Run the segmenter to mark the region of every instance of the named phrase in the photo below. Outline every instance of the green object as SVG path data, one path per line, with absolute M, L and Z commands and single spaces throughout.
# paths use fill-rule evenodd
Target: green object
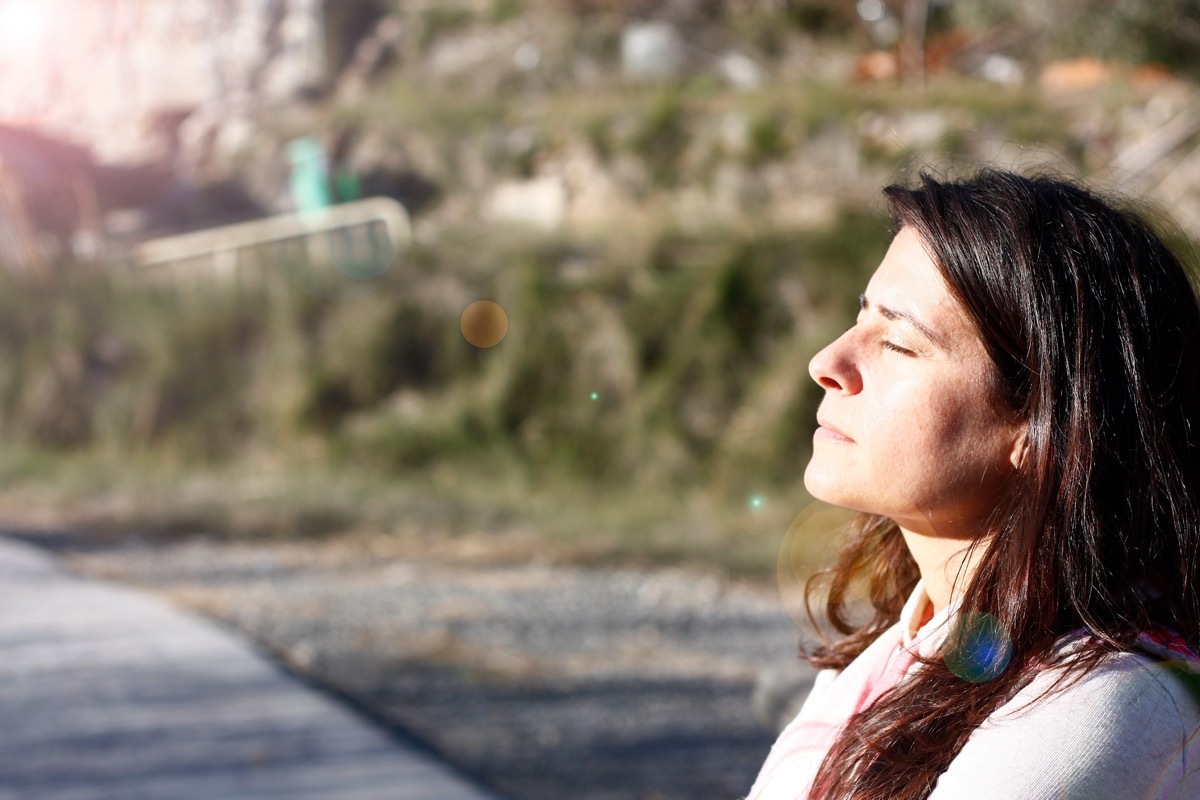
M 298 211 L 309 211 L 327 208 L 332 204 L 328 173 L 328 160 L 323 147 L 319 141 L 311 137 L 301 137 L 288 143 L 285 151 L 292 168 L 289 182 L 292 198 Z
M 349 169 L 344 168 L 337 171 L 334 182 L 336 202 L 348 202 L 360 199 L 361 195 L 361 186 L 357 175 Z

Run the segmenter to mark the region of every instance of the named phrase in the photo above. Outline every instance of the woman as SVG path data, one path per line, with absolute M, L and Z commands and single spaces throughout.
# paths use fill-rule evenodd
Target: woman
M 857 323 L 812 359 L 810 374 L 825 390 L 805 483 L 816 498 L 863 512 L 830 575 L 825 614 L 842 637 L 808 656 L 822 670 L 804 708 L 775 744 L 750 794 L 750 800 L 928 798 L 1200 798 L 1200 697 L 1195 643 L 1200 635 L 1200 307 L 1182 264 L 1140 218 L 1068 183 L 987 170 L 967 180 L 885 189 L 899 231 L 861 298 Z M 857 628 L 844 617 L 848 589 L 864 579 L 875 617 Z

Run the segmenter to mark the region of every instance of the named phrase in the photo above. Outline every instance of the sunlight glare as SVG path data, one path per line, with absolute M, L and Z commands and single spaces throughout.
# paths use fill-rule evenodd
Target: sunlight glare
M 6 59 L 39 53 L 45 50 L 50 27 L 52 12 L 51 4 L 37 0 L 0 0 L 0 58 Z

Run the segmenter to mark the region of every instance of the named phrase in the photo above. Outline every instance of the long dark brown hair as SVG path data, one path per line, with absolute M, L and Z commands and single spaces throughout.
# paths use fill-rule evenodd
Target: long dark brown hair
M 998 400 L 1028 423 L 1025 456 L 1018 475 L 991 516 L 992 545 L 985 548 L 961 595 L 960 622 L 974 612 L 990 613 L 1012 640 L 1011 660 L 995 678 L 973 682 L 956 676 L 941 658 L 923 662 L 915 674 L 851 719 L 822 764 L 810 796 L 822 800 L 926 798 L 977 726 L 1019 690 L 1037 670 L 1054 665 L 1062 672 L 1056 690 L 1071 684 L 1115 651 L 1132 649 L 1139 632 L 1164 626 L 1194 640 L 1200 633 L 1200 306 L 1184 265 L 1140 214 L 1066 181 L 986 170 L 964 180 L 942 182 L 925 173 L 914 187 L 892 186 L 884 190 L 897 226 L 917 231 L 953 295 L 970 316 L 995 367 Z M 808 587 L 826 586 L 826 617 L 843 638 L 818 648 L 808 656 L 817 667 L 844 667 L 895 621 L 920 575 L 894 522 L 864 514 L 825 580 Z M 863 626 L 851 625 L 844 613 L 849 588 L 865 578 L 874 617 Z M 1059 656 L 1063 637 L 1084 628 L 1090 634 L 1068 664 Z

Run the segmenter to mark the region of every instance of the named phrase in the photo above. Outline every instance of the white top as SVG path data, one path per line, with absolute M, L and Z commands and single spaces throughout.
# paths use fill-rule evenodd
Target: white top
M 1053 670 L 1038 676 L 976 729 L 936 785 L 929 800 L 1200 800 L 1200 676 L 1184 677 L 1146 655 L 1126 652 L 1114 655 L 1072 686 L 1038 701 L 1057 676 Z M 946 609 L 920 627 L 930 601 L 919 583 L 896 624 L 842 671 L 822 670 L 797 718 L 782 732 L 750 794 L 751 800 L 799 800 L 806 797 L 813 778 L 837 732 L 869 692 L 863 688 L 882 674 L 880 664 L 903 665 L 906 675 L 919 666 L 895 655 L 905 649 L 927 655 L 941 644 L 952 609 Z
M 1183 680 L 1146 656 L 1123 652 L 1093 671 L 1068 690 L 1028 705 L 1053 682 L 1051 676 L 1039 677 L 981 725 L 939 779 L 929 800 L 1058 800 L 1062 798 L 1087 798 L 1097 800 L 1177 800 L 1200 798 L 1200 711 L 1195 694 L 1190 695 Z

